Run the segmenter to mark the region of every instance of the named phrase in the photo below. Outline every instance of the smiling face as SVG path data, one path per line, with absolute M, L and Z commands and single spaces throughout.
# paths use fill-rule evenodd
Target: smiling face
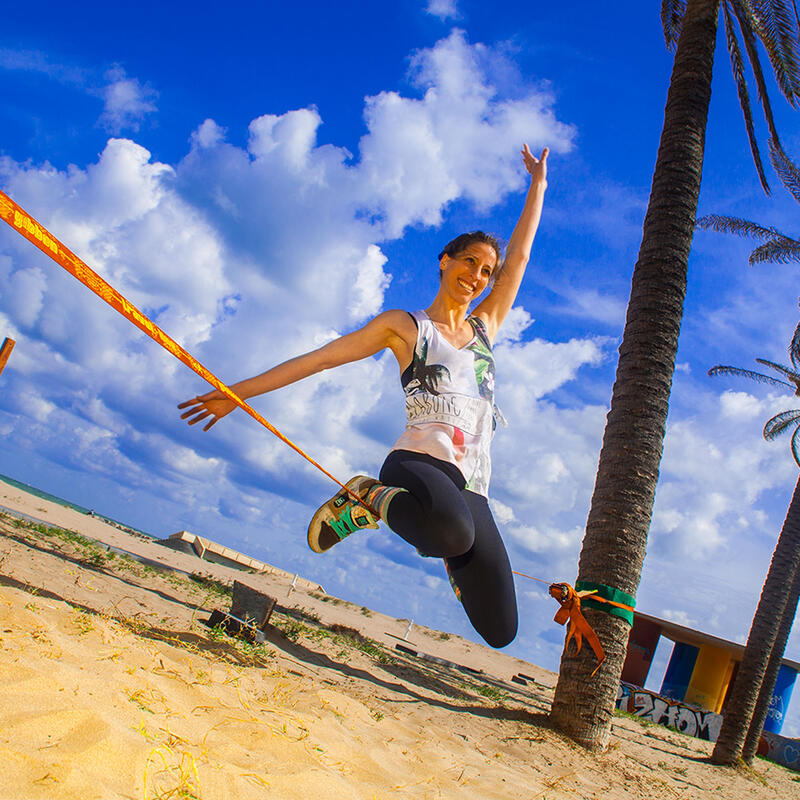
M 480 295 L 487 286 L 497 265 L 497 253 L 491 245 L 483 242 L 475 242 L 468 245 L 453 256 L 443 255 L 440 264 L 440 275 L 443 286 L 453 298 L 460 302 L 468 303 Z

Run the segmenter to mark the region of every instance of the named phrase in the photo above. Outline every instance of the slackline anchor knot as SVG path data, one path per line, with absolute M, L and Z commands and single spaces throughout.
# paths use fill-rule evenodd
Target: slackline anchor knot
M 576 591 L 569 583 L 554 583 L 549 586 L 549 594 L 559 602 L 560 606 L 553 620 L 562 626 L 569 621 L 569 626 L 564 648 L 564 653 L 568 650 L 570 642 L 574 639 L 576 646 L 575 654 L 580 652 L 584 636 L 589 644 L 598 660 L 598 664 L 590 676 L 594 676 L 606 657 L 598 636 L 586 620 L 581 610 L 581 597 L 597 594 L 597 590 Z

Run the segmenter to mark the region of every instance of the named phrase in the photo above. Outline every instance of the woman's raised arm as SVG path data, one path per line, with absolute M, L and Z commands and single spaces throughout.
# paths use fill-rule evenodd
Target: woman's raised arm
M 388 347 L 392 350 L 401 366 L 410 363 L 416 338 L 416 329 L 412 319 L 405 311 L 391 310 L 382 313 L 357 330 L 332 341 L 317 349 L 286 361 L 258 375 L 236 383 L 230 387 L 241 399 L 246 399 L 278 389 L 328 369 L 365 358 L 375 354 Z M 206 431 L 235 408 L 236 404 L 216 389 L 177 405 L 179 409 L 189 409 L 180 416 L 192 426 L 209 417 L 210 421 L 202 429 Z
M 540 220 L 547 181 L 547 158 L 550 150 L 545 147 L 542 152 L 540 158 L 536 158 L 525 143 L 522 153 L 525 166 L 531 177 L 531 181 L 522 212 L 511 236 L 504 260 L 497 274 L 493 288 L 486 298 L 478 305 L 473 313 L 484 320 L 490 340 L 494 341 L 498 330 L 514 303 L 526 269 L 535 235 Z

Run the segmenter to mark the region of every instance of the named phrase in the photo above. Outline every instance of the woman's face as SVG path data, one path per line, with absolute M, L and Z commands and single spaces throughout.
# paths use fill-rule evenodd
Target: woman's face
M 491 245 L 481 242 L 476 242 L 469 245 L 453 257 L 445 255 L 441 263 L 441 273 L 442 283 L 453 297 L 461 302 L 469 302 L 479 296 L 487 286 L 497 264 L 497 257 L 494 249 Z

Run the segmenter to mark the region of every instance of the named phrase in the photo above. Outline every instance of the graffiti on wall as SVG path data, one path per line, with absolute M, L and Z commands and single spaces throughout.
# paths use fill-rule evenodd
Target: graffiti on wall
M 787 738 L 764 730 L 759 743 L 758 753 L 775 762 L 792 770 L 800 772 L 800 740 Z
M 621 683 L 617 694 L 617 708 L 658 724 L 672 727 L 685 734 L 710 741 L 716 741 L 722 724 L 722 716 L 713 712 L 702 710 L 679 701 L 669 699 L 644 689 L 625 683 Z
M 783 696 L 773 694 L 770 701 L 767 713 L 767 719 L 771 721 L 775 727 L 779 730 L 783 722 L 785 709 L 784 710 Z

